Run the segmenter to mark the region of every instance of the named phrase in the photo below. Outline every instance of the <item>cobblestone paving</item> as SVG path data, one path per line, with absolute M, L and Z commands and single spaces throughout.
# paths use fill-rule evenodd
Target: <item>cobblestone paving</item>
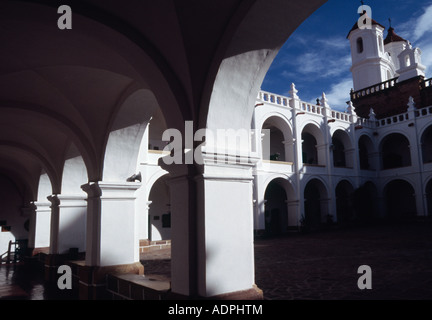
M 256 276 L 256 283 L 263 291 L 266 299 L 408 299 L 432 299 L 432 223 L 417 224 L 367 227 L 352 229 L 336 230 L 306 235 L 298 234 L 277 239 L 259 240 L 255 242 Z M 357 272 L 359 265 L 369 265 L 372 270 L 372 290 L 360 290 L 356 284 L 360 276 Z
M 342 299 L 348 300 L 361 299 L 432 299 L 432 222 L 401 225 L 362 227 L 336 230 L 307 234 L 294 234 L 279 238 L 255 240 L 255 254 L 256 284 L 263 290 L 265 299 L 279 300 L 304 299 L 323 299 L 327 300 Z M 146 274 L 156 274 L 170 277 L 170 253 L 168 249 L 157 253 L 141 255 Z M 372 290 L 360 290 L 357 285 L 357 281 L 360 276 L 357 272 L 359 265 L 369 265 L 372 270 Z

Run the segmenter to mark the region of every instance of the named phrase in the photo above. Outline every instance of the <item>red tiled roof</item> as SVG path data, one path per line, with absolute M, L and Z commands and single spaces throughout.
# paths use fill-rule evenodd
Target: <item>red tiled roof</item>
M 403 41 L 407 41 L 401 37 L 394 32 L 394 28 L 390 27 L 388 31 L 388 34 L 384 41 L 384 44 L 387 44 L 392 42 Z
M 359 28 L 358 23 L 359 22 L 356 22 L 349 32 L 347 36 L 347 38 L 348 38 L 351 32 Z M 372 25 L 378 25 L 383 28 L 385 29 L 385 27 L 373 19 L 371 19 Z M 364 15 L 365 14 L 367 13 L 363 13 L 360 17 Z

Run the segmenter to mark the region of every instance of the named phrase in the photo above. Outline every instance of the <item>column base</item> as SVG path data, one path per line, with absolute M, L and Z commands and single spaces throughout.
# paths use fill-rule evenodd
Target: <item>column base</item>
M 175 293 L 171 292 L 166 296 L 166 300 L 264 300 L 263 291 L 255 285 L 250 289 L 244 290 L 227 293 L 210 297 L 190 297 Z
M 208 298 L 211 300 L 264 300 L 263 291 L 259 289 L 255 284 L 251 289 L 233 292 L 219 295 Z
M 144 266 L 139 262 L 130 264 L 110 266 L 87 266 L 83 264 L 77 264 L 76 272 L 75 276 L 79 279 L 79 300 L 102 300 L 110 298 L 106 290 L 106 279 L 107 274 L 133 274 L 144 275 Z
M 60 275 L 58 273 L 58 268 L 62 265 L 67 265 L 71 264 L 71 261 L 80 259 L 84 259 L 85 255 L 85 252 L 78 253 L 80 252 L 71 251 L 70 253 L 60 254 L 44 254 L 44 257 L 41 256 L 41 258 L 44 258 L 44 270 L 45 274 L 44 276 L 44 280 L 49 283 L 56 283 Z M 44 252 L 38 252 L 42 254 Z

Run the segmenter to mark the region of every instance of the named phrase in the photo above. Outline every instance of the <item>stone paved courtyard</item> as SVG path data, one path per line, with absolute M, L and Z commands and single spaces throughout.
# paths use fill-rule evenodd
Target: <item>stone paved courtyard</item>
M 331 230 L 307 234 L 292 234 L 284 237 L 255 240 L 256 284 L 263 290 L 265 299 L 279 300 L 298 299 L 323 299 L 327 300 L 342 299 L 432 299 L 432 223 L 429 221 L 413 223 Z M 147 274 L 160 274 L 169 277 L 170 263 L 168 250 L 141 257 Z M 360 265 L 369 265 L 372 270 L 372 290 L 358 290 L 357 281 L 361 274 L 357 274 L 357 270 Z

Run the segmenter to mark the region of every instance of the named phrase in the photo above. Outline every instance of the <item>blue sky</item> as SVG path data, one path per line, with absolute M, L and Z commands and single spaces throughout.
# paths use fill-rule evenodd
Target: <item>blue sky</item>
M 352 78 L 350 70 L 351 60 L 349 42 L 346 36 L 359 17 L 357 10 L 361 3 L 355 0 L 329 0 L 309 17 L 291 36 L 282 48 L 270 68 L 260 89 L 287 96 L 291 83 L 295 83 L 300 99 L 310 102 L 314 102 L 325 92 L 331 108 L 344 111 L 347 107 L 346 103 L 349 99 L 349 92 L 352 87 Z M 391 24 L 397 34 L 411 42 L 414 47 L 419 47 L 422 52 L 422 62 L 426 67 L 426 78 L 432 77 L 432 0 L 364 0 L 365 5 L 369 5 L 372 10 L 372 18 L 387 28 L 383 35 L 386 36 L 389 25 L 388 19 L 391 18 Z

